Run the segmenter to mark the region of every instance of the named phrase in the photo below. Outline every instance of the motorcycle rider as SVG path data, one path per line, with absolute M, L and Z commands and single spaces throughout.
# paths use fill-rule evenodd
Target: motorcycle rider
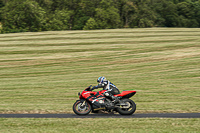
M 102 76 L 98 78 L 97 81 L 99 84 L 97 86 L 93 86 L 92 89 L 103 88 L 103 90 L 108 90 L 104 92 L 104 96 L 109 98 L 113 100 L 114 104 L 115 103 L 119 102 L 119 99 L 113 95 L 120 94 L 120 92 L 117 87 L 103 76 Z

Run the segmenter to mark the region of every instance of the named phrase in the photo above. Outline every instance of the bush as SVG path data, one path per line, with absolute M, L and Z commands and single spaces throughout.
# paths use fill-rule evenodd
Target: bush
M 87 22 L 83 29 L 84 30 L 89 30 L 96 29 L 96 21 L 92 18 L 90 18 Z

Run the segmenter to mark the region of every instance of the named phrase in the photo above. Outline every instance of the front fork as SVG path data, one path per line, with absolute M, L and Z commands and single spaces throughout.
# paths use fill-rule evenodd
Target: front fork
M 86 100 L 84 100 L 82 104 L 81 105 L 81 106 L 85 106 Z

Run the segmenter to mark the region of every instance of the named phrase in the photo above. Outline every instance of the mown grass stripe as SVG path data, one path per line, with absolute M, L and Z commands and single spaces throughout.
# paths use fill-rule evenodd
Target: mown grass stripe
M 164 43 L 173 43 L 186 42 L 190 42 L 192 43 L 200 41 L 199 39 L 181 39 L 177 40 L 176 39 L 172 40 L 159 40 L 155 41 L 151 40 L 144 40 L 146 41 L 140 40 L 141 41 L 136 40 L 132 40 L 128 41 L 124 40 L 120 41 L 111 41 L 103 42 L 105 41 L 100 42 L 102 41 L 96 42 L 98 41 L 92 42 L 83 42 L 77 43 L 76 41 L 72 43 L 64 42 L 57 42 L 49 43 L 41 42 L 29 43 L 31 42 L 27 43 L 28 42 L 18 43 L 14 42 L 10 44 L 8 44 L 4 43 L 0 44 L 0 47 L 12 47 L 19 46 L 24 47 L 24 46 L 28 47 L 32 47 L 55 46 L 68 46 L 85 45 L 83 46 L 88 45 L 101 45 L 99 44 L 108 45 L 112 45 L 112 44 L 114 45 L 119 44 L 123 45 L 124 44 L 152 44 L 152 43 L 156 44 L 159 43 L 157 44 Z
M 124 38 L 138 38 L 136 39 L 140 38 L 153 37 L 172 37 L 170 36 L 176 37 L 180 37 L 180 36 L 184 38 L 185 37 L 200 37 L 200 32 L 198 36 L 198 34 L 193 35 L 195 34 L 190 35 L 188 34 L 183 34 L 179 35 L 175 34 L 165 34 L 161 35 L 163 34 L 155 35 L 156 34 L 150 35 L 131 35 L 115 36 L 101 36 L 83 37 L 81 36 L 77 37 L 67 36 L 59 37 L 61 36 L 55 37 L 56 36 L 51 37 L 45 36 L 39 37 L 38 35 L 38 38 L 6 38 L 0 39 L 0 41 L 10 42 L 15 41 L 33 41 L 37 39 L 38 41 L 53 40 L 57 39 L 58 40 L 69 40 L 90 39 L 107 39 Z

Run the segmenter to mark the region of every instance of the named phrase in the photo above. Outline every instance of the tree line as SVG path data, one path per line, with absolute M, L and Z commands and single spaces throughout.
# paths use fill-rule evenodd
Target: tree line
M 1 28 L 0 26 L 1 33 L 18 32 L 27 32 L 29 31 L 34 32 L 38 31 L 71 30 L 80 30 L 103 29 L 128 28 L 162 27 L 188 27 L 192 28 L 196 27 L 200 27 L 200 0 L 0 0 L 0 20 Z

